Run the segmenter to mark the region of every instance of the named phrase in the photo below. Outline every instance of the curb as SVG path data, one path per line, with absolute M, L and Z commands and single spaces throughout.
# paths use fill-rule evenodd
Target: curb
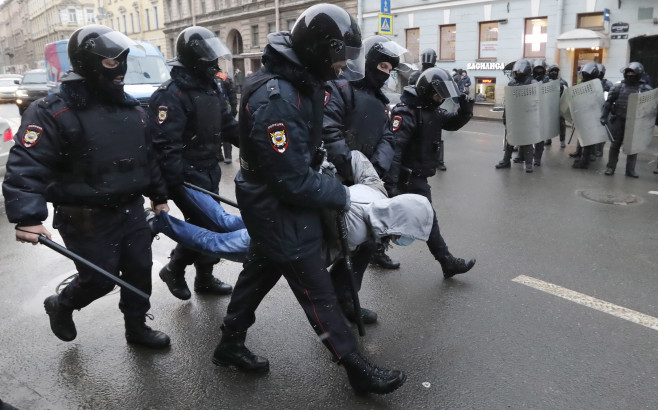
M 502 124 L 502 118 L 489 117 L 483 116 L 478 116 L 474 115 L 472 118 L 472 120 L 488 121 L 493 122 L 501 122 Z

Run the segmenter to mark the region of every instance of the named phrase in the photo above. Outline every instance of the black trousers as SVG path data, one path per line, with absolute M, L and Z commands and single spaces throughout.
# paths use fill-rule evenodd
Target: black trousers
M 619 158 L 619 154 L 624 141 L 625 123 L 626 119 L 619 117 L 614 117 L 609 123 L 609 128 L 614 140 L 611 144 L 609 151 L 609 157 L 607 165 L 607 168 L 615 169 Z M 627 171 L 634 170 L 637 157 L 637 154 L 627 155 L 627 163 L 626 167 Z
M 426 243 L 433 256 L 438 260 L 443 259 L 449 255 L 448 247 L 441 234 L 435 211 L 433 211 L 433 223 L 429 238 Z M 427 177 L 414 176 L 412 175 L 409 180 L 409 184 L 402 184 L 401 189 L 404 193 L 416 194 L 421 195 L 428 199 L 429 202 L 432 203 L 431 188 L 427 181 Z
M 141 197 L 131 203 L 116 209 L 61 206 L 56 207 L 53 225 L 61 234 L 67 248 L 77 254 L 150 295 L 151 287 L 152 254 L 151 247 L 152 237 L 144 216 L 143 200 Z M 75 262 L 79 275 L 69 285 L 65 287 L 59 296 L 60 303 L 73 309 L 80 309 L 113 290 L 115 283 L 98 273 L 83 265 Z M 144 317 L 150 308 L 150 302 L 128 290 L 121 289 L 119 307 L 125 317 Z
M 335 358 L 339 359 L 357 349 L 354 335 L 338 306 L 336 295 L 332 282 L 319 249 L 316 256 L 287 262 L 275 262 L 252 247 L 234 288 L 224 321 L 224 326 L 230 331 L 246 331 L 255 321 L 255 312 L 262 300 L 282 276 L 286 279 L 294 295 L 306 314 L 308 320 L 316 333 Z
M 172 199 L 176 205 L 182 212 L 186 221 L 209 230 L 218 232 L 218 228 L 206 215 L 203 209 L 200 209 L 195 202 L 190 200 L 183 190 L 178 190 L 170 193 Z M 197 267 L 197 271 L 201 270 L 206 273 L 211 273 L 214 265 L 221 259 L 198 252 L 179 244 L 171 251 L 171 263 L 180 267 L 184 267 L 193 264 Z M 186 172 L 185 181 L 214 193 L 218 193 L 218 188 L 221 177 L 221 168 L 215 163 L 207 169 L 199 167 L 193 172 Z
M 345 264 L 345 260 L 342 258 L 336 261 L 331 267 L 330 272 L 333 283 L 339 302 L 352 304 L 351 285 L 350 277 L 347 272 L 347 268 Z M 364 274 L 367 267 L 372 256 L 378 249 L 378 244 L 374 242 L 367 242 L 358 246 L 351 256 L 353 271 L 355 280 L 357 287 L 357 292 L 360 290 Z

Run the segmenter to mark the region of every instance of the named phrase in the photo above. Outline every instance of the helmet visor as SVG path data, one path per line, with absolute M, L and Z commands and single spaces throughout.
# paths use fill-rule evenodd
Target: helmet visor
M 349 81 L 355 81 L 364 78 L 365 74 L 365 56 L 363 47 L 355 47 L 345 46 L 345 55 L 344 60 L 339 59 L 333 60 L 339 62 L 345 62 L 339 66 L 341 67 L 335 67 L 338 76 Z
M 433 79 L 430 83 L 435 92 L 443 99 L 453 99 L 456 103 L 460 94 L 458 87 L 452 79 L 448 80 Z
M 191 41 L 190 45 L 201 61 L 212 61 L 216 59 L 221 59 L 229 61 L 232 60 L 232 54 L 223 42 L 218 37 L 213 37 L 209 38 L 198 38 Z
M 144 49 L 134 41 L 118 31 L 111 31 L 98 37 L 90 39 L 85 42 L 91 46 L 90 51 L 92 53 L 105 58 L 113 59 L 117 57 L 131 46 Z

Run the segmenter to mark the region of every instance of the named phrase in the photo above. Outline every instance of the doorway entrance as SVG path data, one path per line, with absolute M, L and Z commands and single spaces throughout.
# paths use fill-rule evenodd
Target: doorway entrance
M 651 86 L 654 88 L 658 85 L 658 55 L 655 50 L 658 50 L 658 35 L 649 36 L 637 37 L 629 40 L 630 50 L 630 62 L 636 61 L 643 64 L 645 71 L 650 77 L 652 82 Z
M 576 49 L 574 53 L 574 60 L 572 78 L 572 84 L 578 84 L 581 80 L 579 77 L 581 67 L 590 62 L 594 62 L 600 64 L 602 60 L 602 50 L 590 49 Z

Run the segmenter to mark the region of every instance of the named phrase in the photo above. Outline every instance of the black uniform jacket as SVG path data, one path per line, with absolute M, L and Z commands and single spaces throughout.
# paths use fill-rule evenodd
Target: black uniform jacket
M 392 182 L 397 182 L 399 174 L 399 165 L 411 170 L 412 175 L 423 177 L 433 176 L 439 163 L 439 145 L 442 130 L 454 131 L 460 129 L 472 118 L 473 102 L 464 100 L 457 112 L 451 113 L 441 108 L 427 107 L 421 107 L 421 102 L 416 93 L 415 87 L 407 86 L 403 91 L 400 103 L 395 106 L 392 111 L 392 126 L 398 152 L 391 171 Z
M 349 204 L 348 191 L 339 181 L 310 168 L 317 147 L 321 145 L 322 112 L 324 91 L 319 84 L 305 72 L 291 48 L 288 32 L 270 36 L 270 45 L 265 47 L 263 61 L 264 67 L 246 79 L 240 111 L 240 157 L 241 171 L 235 176 L 236 197 L 240 206 L 242 216 L 251 238 L 251 243 L 271 259 L 280 262 L 320 255 L 322 240 L 321 209 L 345 209 Z
M 364 81 L 350 82 L 343 80 L 337 80 L 326 83 L 326 89 L 323 127 L 323 139 L 328 156 L 328 161 L 333 163 L 340 172 L 344 163 L 349 164 L 351 159 L 350 150 L 357 150 L 363 153 L 375 167 L 380 176 L 384 177 L 390 168 L 395 151 L 395 144 L 391 129 L 388 105 L 389 101 L 380 90 L 367 86 Z
M 109 104 L 101 101 L 91 94 L 82 78 L 73 73 L 69 77 L 73 80 L 63 82 L 60 93 L 50 95 L 31 104 L 23 116 L 21 125 L 14 138 L 15 144 L 10 151 L 3 188 L 7 215 L 10 222 L 25 226 L 39 225 L 48 215 L 46 204 L 97 207 L 117 207 L 147 195 L 157 204 L 166 202 L 166 189 L 151 143 L 146 114 L 136 100 L 126 94 L 122 103 Z
M 626 80 L 622 80 L 620 83 L 616 83 L 609 92 L 606 101 L 603 106 L 602 111 L 602 119 L 607 118 L 609 113 L 613 113 L 611 119 L 620 118 L 625 120 L 628 106 L 628 98 L 630 94 L 651 91 L 652 89 L 650 85 L 641 80 L 636 84 L 627 84 Z
M 221 173 L 217 160 L 217 155 L 220 151 L 222 141 L 229 141 L 237 145 L 238 131 L 238 123 L 231 115 L 219 84 L 216 80 L 211 87 L 203 87 L 187 68 L 175 65 L 172 70 L 172 79 L 166 82 L 155 91 L 151 97 L 148 112 L 153 142 L 158 152 L 163 175 L 170 188 L 179 187 L 186 181 L 215 192 Z

